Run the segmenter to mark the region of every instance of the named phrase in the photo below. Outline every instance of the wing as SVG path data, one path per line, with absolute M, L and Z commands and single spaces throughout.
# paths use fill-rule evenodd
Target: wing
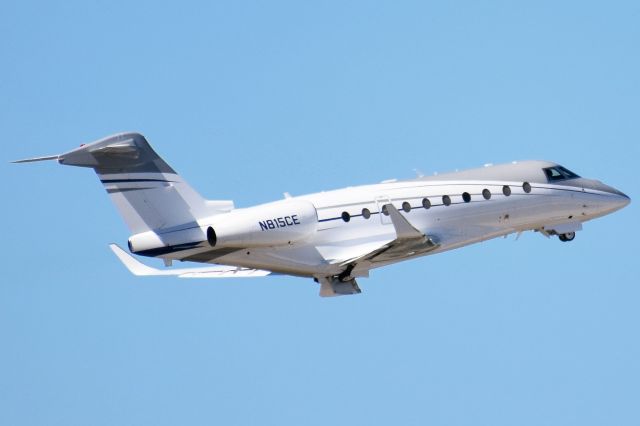
M 270 271 L 245 268 L 229 266 L 219 265 L 209 267 L 193 268 L 171 269 L 161 270 L 145 265 L 126 252 L 116 244 L 110 244 L 110 248 L 131 273 L 138 276 L 177 276 L 181 278 L 232 278 L 259 277 L 271 274 Z
M 340 274 L 330 277 L 315 277 L 321 285 L 320 296 L 325 297 L 361 293 L 354 277 L 368 275 L 368 271 L 379 263 L 397 261 L 429 252 L 441 246 L 434 237 L 426 235 L 417 229 L 391 204 L 386 204 L 384 207 L 389 214 L 396 234 L 396 239 L 369 242 L 349 247 L 317 247 L 320 252 L 330 254 L 330 257 L 324 257 L 332 263 L 339 263 L 344 269 Z
M 396 238 L 389 242 L 381 244 L 380 246 L 358 256 L 344 261 L 342 265 L 358 264 L 360 265 L 365 262 L 372 264 L 396 260 L 416 255 L 423 254 L 436 249 L 440 246 L 436 241 L 435 237 L 425 235 L 417 229 L 391 204 L 384 205 L 388 212 L 396 233 Z

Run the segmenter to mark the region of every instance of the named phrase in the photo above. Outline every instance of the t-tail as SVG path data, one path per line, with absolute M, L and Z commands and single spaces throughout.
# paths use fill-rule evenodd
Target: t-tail
M 198 223 L 202 219 L 233 210 L 233 201 L 214 201 L 206 200 L 183 179 L 153 150 L 143 135 L 136 133 L 120 133 L 85 145 L 60 155 L 34 158 L 16 161 L 16 163 L 50 160 L 57 160 L 59 164 L 93 168 L 133 235 L 129 240 L 130 251 L 145 255 L 157 255 L 191 247 L 195 247 L 206 242 L 206 233 Z

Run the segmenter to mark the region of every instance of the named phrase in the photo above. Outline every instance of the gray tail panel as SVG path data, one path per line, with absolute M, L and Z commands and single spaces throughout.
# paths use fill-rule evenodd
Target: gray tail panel
M 57 157 L 58 162 L 65 165 L 93 168 L 133 234 L 153 230 L 161 230 L 195 222 L 198 218 L 215 213 L 210 211 L 207 201 L 194 190 L 154 151 L 144 137 L 137 133 L 120 133 L 80 147 Z
M 99 174 L 140 173 L 166 173 L 175 174 L 174 170 L 163 160 L 157 154 L 142 135 L 138 133 L 122 133 L 107 137 L 91 143 L 82 145 L 78 148 L 58 156 L 59 164 L 94 168 Z

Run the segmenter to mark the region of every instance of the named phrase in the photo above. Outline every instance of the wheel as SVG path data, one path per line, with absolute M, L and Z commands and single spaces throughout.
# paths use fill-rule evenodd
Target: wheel
M 575 232 L 571 232 L 567 233 L 561 234 L 557 237 L 559 237 L 560 241 L 564 242 L 568 242 L 573 240 L 575 237 Z

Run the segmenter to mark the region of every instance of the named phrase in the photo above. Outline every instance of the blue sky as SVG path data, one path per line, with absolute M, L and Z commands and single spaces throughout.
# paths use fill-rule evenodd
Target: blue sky
M 640 354 L 637 263 L 637 167 L 640 151 L 640 4 L 631 1 L 587 2 L 185 2 L 177 3 L 97 1 L 41 2 L 22 1 L 0 4 L 0 128 L 2 132 L 3 266 L 0 295 L 0 420 L 2 425 L 249 425 L 349 424 L 368 425 L 634 425 L 640 423 Z M 310 280 L 282 277 L 240 281 L 202 281 L 131 277 L 107 248 L 108 242 L 126 243 L 128 232 L 92 172 L 49 164 L 13 165 L 8 160 L 59 153 L 109 134 L 129 130 L 143 132 L 159 153 L 204 195 L 245 206 L 297 194 L 414 175 L 414 168 L 426 174 L 521 159 L 549 159 L 623 190 L 635 200 L 623 211 L 587 224 L 571 245 L 532 234 L 494 241 L 378 270 L 361 283 L 363 295 L 326 300 L 317 297 L 317 288 Z

